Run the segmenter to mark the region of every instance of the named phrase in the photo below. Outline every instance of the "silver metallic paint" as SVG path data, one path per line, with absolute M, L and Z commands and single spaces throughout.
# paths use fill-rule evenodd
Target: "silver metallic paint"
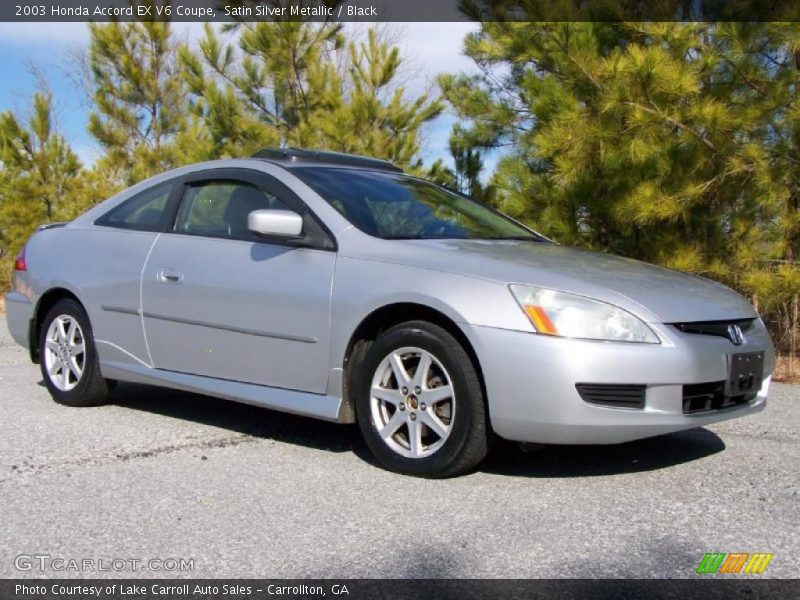
M 326 389 L 329 364 L 330 292 L 336 256 L 333 252 L 177 234 L 161 234 L 145 266 L 142 280 L 144 329 L 154 366 L 161 369 L 322 394 Z M 155 274 L 166 266 L 182 276 L 181 283 L 163 283 Z M 257 332 L 271 335 L 251 335 L 242 331 Z
M 244 159 L 192 165 L 151 178 L 91 209 L 64 227 L 36 232 L 26 247 L 29 272 L 15 274 L 15 289 L 6 296 L 8 325 L 16 342 L 28 346 L 28 324 L 42 295 L 56 287 L 70 291 L 84 304 L 93 327 L 102 371 L 106 377 L 164 385 L 342 422 L 353 422 L 353 407 L 342 401 L 343 365 L 347 346 L 356 327 L 374 311 L 395 303 L 415 303 L 437 310 L 457 324 L 475 350 L 486 385 L 492 427 L 500 436 L 519 441 L 563 443 L 613 443 L 688 428 L 763 410 L 775 353 L 764 326 L 758 320 L 739 347 L 722 338 L 682 333 L 664 323 L 750 318 L 756 315 L 750 303 L 731 290 L 714 282 L 635 261 L 546 243 L 452 240 L 381 240 L 361 233 L 289 170 L 266 161 Z M 272 175 L 293 190 L 327 226 L 338 242 L 338 252 L 170 234 L 145 233 L 94 226 L 94 220 L 132 195 L 160 182 L 198 171 L 230 167 L 252 169 Z M 506 286 L 511 283 L 532 284 L 590 296 L 622 307 L 650 324 L 662 342 L 658 345 L 569 340 L 537 335 Z M 725 379 L 731 353 L 766 350 L 765 377 L 758 399 L 749 405 L 708 414 L 682 415 L 680 385 Z M 646 410 L 632 411 L 587 405 L 573 387 L 579 382 L 648 384 Z M 165 268 L 181 275 L 181 282 L 159 281 L 158 273 Z M 70 255 L 69 261 L 52 260 L 58 255 Z
M 248 229 L 257 234 L 268 236 L 291 237 L 297 237 L 301 235 L 303 226 L 302 217 L 293 211 L 272 209 L 274 210 L 255 210 L 248 215 Z

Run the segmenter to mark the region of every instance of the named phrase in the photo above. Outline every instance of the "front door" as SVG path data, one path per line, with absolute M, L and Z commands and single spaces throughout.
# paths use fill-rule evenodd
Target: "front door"
M 172 232 L 160 235 L 143 270 L 142 305 L 146 340 L 155 368 L 316 393 L 326 392 L 329 365 L 330 293 L 336 255 L 334 251 L 258 239 L 247 229 L 247 214 L 258 209 L 305 210 L 300 200 L 271 177 L 254 171 L 222 170 L 188 180 Z

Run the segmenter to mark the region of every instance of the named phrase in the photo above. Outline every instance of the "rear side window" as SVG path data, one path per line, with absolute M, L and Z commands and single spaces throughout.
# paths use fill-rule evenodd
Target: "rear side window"
M 287 209 L 286 205 L 274 195 L 247 183 L 231 181 L 215 181 L 197 185 L 193 185 L 188 188 L 178 216 L 175 228 L 177 232 L 186 234 L 247 240 L 254 239 L 248 227 L 247 219 L 250 212 L 265 209 Z
M 97 225 L 136 230 L 156 232 L 163 230 L 164 222 L 166 218 L 168 201 L 174 184 L 170 183 L 157 186 L 140 193 L 119 205 L 96 221 Z

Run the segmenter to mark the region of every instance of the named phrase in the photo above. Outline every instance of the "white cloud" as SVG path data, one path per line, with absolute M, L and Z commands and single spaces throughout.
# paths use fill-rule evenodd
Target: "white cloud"
M 453 22 L 431 23 L 403 23 L 403 35 L 397 40 L 404 55 L 418 63 L 422 71 L 428 76 L 435 76 L 444 72 L 455 72 L 465 70 L 474 70 L 474 64 L 470 59 L 463 55 L 463 39 L 469 33 L 475 31 L 480 27 L 477 23 L 459 23 Z

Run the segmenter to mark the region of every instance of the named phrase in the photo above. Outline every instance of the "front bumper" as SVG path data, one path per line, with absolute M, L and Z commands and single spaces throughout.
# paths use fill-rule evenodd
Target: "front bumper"
M 558 444 L 600 444 L 619 443 L 697 427 L 763 410 L 775 360 L 773 345 L 762 323 L 758 320 L 748 332 L 744 343 L 737 347 L 725 338 L 681 333 L 667 325 L 651 325 L 665 342 L 659 345 L 572 340 L 509 330 L 467 325 L 465 331 L 479 358 L 487 392 L 490 418 L 493 429 L 501 437 L 516 441 Z M 694 414 L 683 414 L 683 386 L 727 380 L 731 354 L 764 351 L 764 377 L 755 399 L 738 406 Z M 646 385 L 645 405 L 642 409 L 604 407 L 586 403 L 575 388 L 578 383 Z

